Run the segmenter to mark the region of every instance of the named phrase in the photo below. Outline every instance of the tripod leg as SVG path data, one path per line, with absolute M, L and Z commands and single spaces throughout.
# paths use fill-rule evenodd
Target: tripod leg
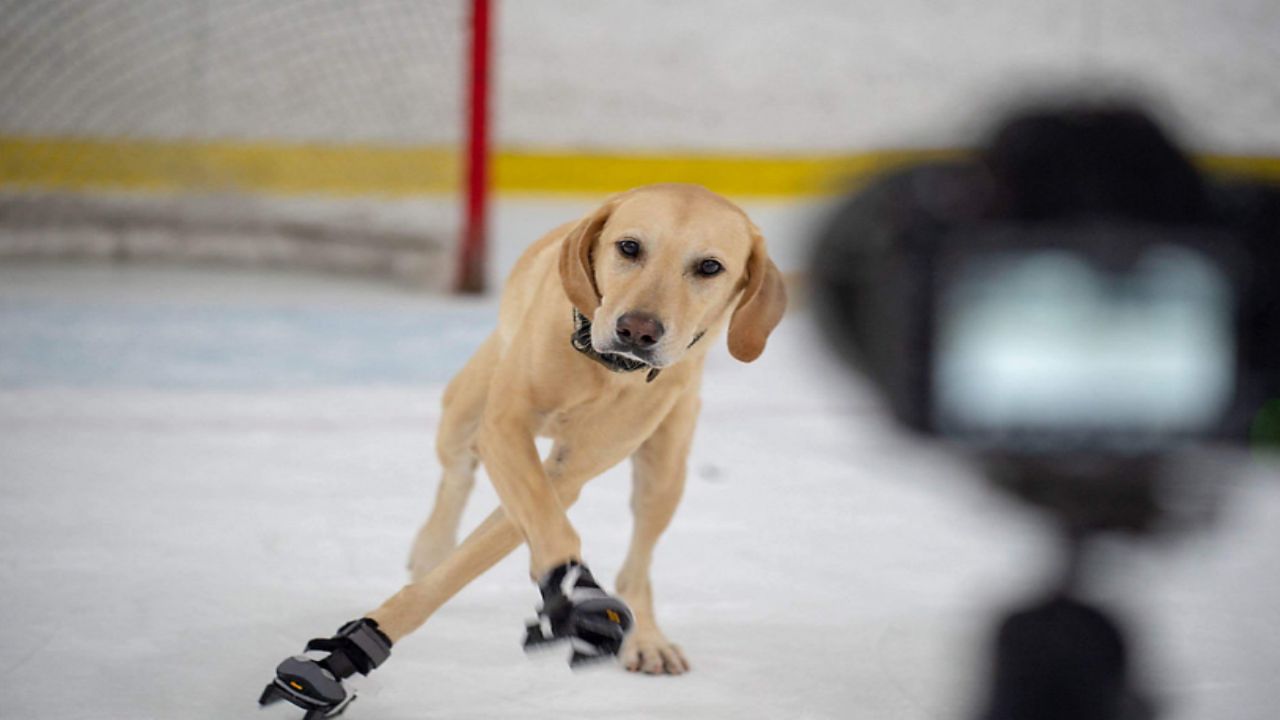
M 1012 614 L 1001 624 L 996 640 L 994 678 L 988 708 L 980 720 L 1134 720 L 1150 716 L 1131 688 L 1127 650 L 1120 627 L 1098 609 L 1067 597 L 1058 597 Z

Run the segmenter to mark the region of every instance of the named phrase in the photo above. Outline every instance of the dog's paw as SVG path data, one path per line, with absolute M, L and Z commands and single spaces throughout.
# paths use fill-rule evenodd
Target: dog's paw
M 623 667 L 631 672 L 641 672 L 653 675 L 665 674 L 680 675 L 690 670 L 690 666 L 681 649 L 666 639 L 660 632 L 652 631 L 648 632 L 636 631 L 631 634 L 624 643 L 620 656 Z

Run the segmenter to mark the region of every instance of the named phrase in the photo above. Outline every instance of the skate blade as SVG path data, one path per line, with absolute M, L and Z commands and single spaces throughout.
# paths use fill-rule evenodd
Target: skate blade
M 601 668 L 613 666 L 617 664 L 617 656 L 610 654 L 584 654 L 575 650 L 569 661 L 569 666 L 572 671 L 577 672 L 592 672 Z
M 573 638 L 571 642 L 573 652 L 568 663 L 572 671 L 590 671 L 600 667 L 614 665 L 618 662 L 618 656 L 621 648 L 619 647 L 617 652 L 613 652 L 580 638 Z
M 526 640 L 522 646 L 526 655 L 533 657 L 544 657 L 551 654 L 555 651 L 562 650 L 569 641 L 567 637 L 543 639 L 534 641 Z
M 282 700 L 306 711 L 303 720 L 320 720 L 326 718 L 334 718 L 342 714 L 351 703 L 355 701 L 357 696 L 355 692 L 349 692 L 346 698 L 336 706 L 326 707 L 319 705 L 309 698 L 294 691 L 280 680 L 277 679 L 265 687 L 258 701 L 260 708 L 264 708 Z

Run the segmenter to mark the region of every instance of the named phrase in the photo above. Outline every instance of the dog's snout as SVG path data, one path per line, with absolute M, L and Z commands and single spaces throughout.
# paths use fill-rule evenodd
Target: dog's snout
M 657 318 L 647 313 L 637 312 L 628 312 L 619 317 L 616 324 L 616 334 L 619 341 L 625 345 L 641 349 L 648 349 L 657 344 L 664 334 L 664 326 Z

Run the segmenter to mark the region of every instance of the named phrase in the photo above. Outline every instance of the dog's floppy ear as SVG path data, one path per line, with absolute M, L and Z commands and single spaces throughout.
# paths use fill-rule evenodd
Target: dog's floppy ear
M 591 254 L 595 242 L 621 196 L 612 196 L 599 208 L 581 220 L 569 233 L 563 242 L 559 258 L 559 272 L 566 294 L 573 305 L 586 317 L 592 317 L 600 302 L 600 294 L 596 285 Z
M 763 352 L 769 335 L 781 320 L 786 308 L 786 290 L 780 272 L 767 254 L 763 237 L 757 227 L 751 225 L 752 249 L 747 265 L 747 282 L 737 306 L 732 315 L 728 332 L 728 346 L 732 356 L 743 362 L 753 362 Z

